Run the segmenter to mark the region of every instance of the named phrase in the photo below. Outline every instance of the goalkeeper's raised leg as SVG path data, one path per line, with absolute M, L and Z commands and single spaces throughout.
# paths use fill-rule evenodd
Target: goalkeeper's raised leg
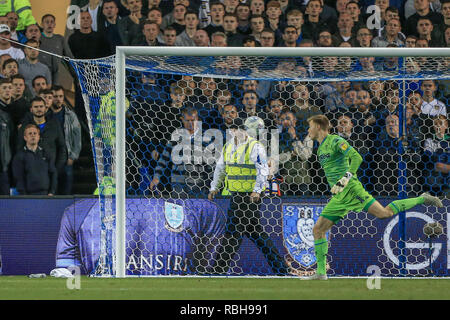
M 366 191 L 357 177 L 356 173 L 362 161 L 362 157 L 347 141 L 340 136 L 329 134 L 330 123 L 327 117 L 322 115 L 317 115 L 308 119 L 309 126 L 308 133 L 311 139 L 316 140 L 319 144 L 317 155 L 331 189 L 333 196 L 323 210 L 313 229 L 314 241 L 314 246 L 317 264 L 316 274 L 310 277 L 303 278 L 309 280 L 326 280 L 326 256 L 328 252 L 328 242 L 325 235 L 333 225 L 346 216 L 348 212 L 352 211 L 356 212 L 365 211 L 379 218 L 383 219 L 392 217 L 400 212 L 408 210 L 418 205 L 430 205 L 438 207 L 444 207 L 440 199 L 425 193 L 418 197 L 393 201 L 384 208 L 372 195 Z

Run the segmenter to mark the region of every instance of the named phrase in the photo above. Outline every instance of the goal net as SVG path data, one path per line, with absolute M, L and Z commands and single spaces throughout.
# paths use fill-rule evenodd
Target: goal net
M 299 48 L 282 50 L 278 48 L 119 47 L 115 56 L 96 60 L 72 60 L 78 75 L 90 127 L 99 195 L 98 222 L 93 230 L 101 240 L 96 267 L 89 273 L 99 276 L 295 276 L 313 274 L 316 265 L 312 227 L 332 195 L 316 153 L 318 144 L 308 138 L 308 117 L 319 114 L 327 115 L 333 127 L 330 133 L 344 137 L 364 158 L 357 175 L 365 189 L 384 205 L 394 200 L 415 196 L 428 192 L 443 198 L 444 208 L 420 206 L 386 220 L 377 219 L 365 212 L 350 212 L 333 226 L 328 235 L 328 275 L 333 276 L 367 276 L 374 272 L 380 276 L 449 276 L 450 263 L 448 229 L 449 187 L 448 183 L 449 153 L 448 117 L 450 68 L 450 49 L 362 48 Z M 250 194 L 254 191 L 262 193 L 259 201 L 252 201 Z M 213 183 L 217 192 L 213 200 L 207 200 Z M 247 134 L 239 137 L 235 127 L 247 129 Z M 234 147 L 230 140 L 239 138 L 240 147 Z

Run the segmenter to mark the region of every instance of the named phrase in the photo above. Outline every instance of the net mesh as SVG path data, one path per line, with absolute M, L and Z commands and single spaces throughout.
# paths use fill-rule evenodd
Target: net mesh
M 228 56 L 224 57 L 143 56 L 126 56 L 126 256 L 127 275 L 307 275 L 314 272 L 316 265 L 312 227 L 331 196 L 330 189 L 316 154 L 318 144 L 307 138 L 308 117 L 318 114 L 327 115 L 333 127 L 331 133 L 344 137 L 364 158 L 357 175 L 365 189 L 385 206 L 396 198 L 415 197 L 427 191 L 444 199 L 444 208 L 419 206 L 406 212 L 406 219 L 398 216 L 388 220 L 377 219 L 364 212 L 351 212 L 328 232 L 328 274 L 336 276 L 365 276 L 370 265 L 378 266 L 383 276 L 430 275 L 448 276 L 447 238 L 449 142 L 448 137 L 449 57 L 282 57 Z M 98 275 L 114 274 L 115 208 L 115 58 L 72 62 L 79 76 L 90 127 L 100 196 L 101 250 L 97 267 L 92 273 Z M 268 174 L 261 201 L 253 204 L 249 195 L 254 185 L 247 186 L 241 177 L 256 174 L 244 165 L 251 163 L 251 151 L 241 150 L 240 155 L 248 160 L 240 162 L 237 195 L 224 184 L 213 201 L 207 199 L 224 144 L 229 140 L 230 126 L 235 118 L 241 118 L 250 128 L 256 128 L 254 138 L 260 141 L 268 162 Z

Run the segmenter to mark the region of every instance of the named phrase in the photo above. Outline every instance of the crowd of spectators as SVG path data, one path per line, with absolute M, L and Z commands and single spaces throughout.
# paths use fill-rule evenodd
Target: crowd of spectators
M 58 77 L 61 60 L 58 56 L 74 57 L 64 36 L 54 33 L 56 18 L 51 14 L 45 14 L 37 24 L 28 7 L 18 12 L 7 12 L 0 16 L 0 93 L 1 143 L 0 154 L 1 162 L 0 195 L 71 195 L 73 188 L 73 163 L 78 159 L 81 149 L 81 126 L 72 106 L 66 98 L 66 92 L 71 89 L 60 86 Z M 21 15 L 24 10 L 27 15 Z
M 72 108 L 64 97 L 64 88 L 58 86 L 58 69 L 61 65 L 56 57 L 33 49 L 39 48 L 56 54 L 78 59 L 92 59 L 114 54 L 116 46 L 155 46 L 331 47 L 404 47 L 450 47 L 450 1 L 446 0 L 269 0 L 222 0 L 89 0 L 79 13 L 79 27 L 66 38 L 54 33 L 56 18 L 51 14 L 44 15 L 39 23 L 30 24 L 18 30 L 18 15 L 12 11 L 0 18 L 0 122 L 2 126 L 1 172 L 0 179 L 2 195 L 17 184 L 14 161 L 24 161 L 25 157 L 15 157 L 17 150 L 27 150 L 25 129 L 32 123 L 40 128 L 40 145 L 51 159 L 58 176 L 56 194 L 70 194 L 73 180 L 73 167 L 81 148 L 80 122 L 86 121 L 78 89 L 77 102 Z M 397 81 L 335 82 L 301 82 L 241 80 L 183 76 L 148 75 L 129 74 L 130 83 L 128 119 L 136 157 L 144 168 L 138 172 L 129 171 L 129 192 L 144 193 L 155 189 L 172 191 L 184 185 L 175 181 L 196 181 L 182 190 L 190 194 L 195 190 L 202 195 L 208 187 L 210 169 L 201 171 L 196 165 L 191 168 L 171 163 L 170 152 L 176 145 L 169 139 L 175 129 L 186 128 L 193 140 L 198 132 L 192 128 L 192 119 L 202 120 L 202 130 L 217 129 L 225 133 L 235 118 L 261 117 L 267 129 L 277 129 L 280 139 L 280 159 L 272 168 L 272 178 L 278 181 L 282 191 L 289 195 L 321 195 L 327 188 L 314 152 L 316 147 L 306 135 L 306 119 L 313 114 L 326 114 L 334 124 L 335 133 L 347 138 L 365 159 L 359 174 L 367 190 L 378 195 L 394 196 L 397 191 L 398 178 L 397 165 L 400 159 L 406 163 L 409 192 L 429 191 L 440 194 L 448 192 L 449 151 L 448 140 L 448 81 L 408 80 L 402 88 Z M 398 58 L 344 58 L 330 57 L 319 59 L 306 57 L 278 60 L 272 73 L 282 75 L 335 75 L 339 72 L 397 72 L 401 67 Z M 426 72 L 432 69 L 448 72 L 448 59 L 406 58 L 404 63 L 408 71 Z M 215 70 L 257 75 L 265 70 L 247 68 L 245 59 L 228 57 L 224 64 L 215 66 Z M 399 104 L 406 108 L 406 126 L 399 130 L 403 114 L 399 114 Z M 23 188 L 18 192 L 25 194 L 30 192 Z M 3 141 L 10 141 L 8 149 Z M 380 21 L 373 13 L 379 12 Z M 399 144 L 405 148 L 402 155 Z

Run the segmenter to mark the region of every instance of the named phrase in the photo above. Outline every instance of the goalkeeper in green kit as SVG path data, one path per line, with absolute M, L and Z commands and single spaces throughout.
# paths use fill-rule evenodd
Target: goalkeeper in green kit
M 328 243 L 325 235 L 327 231 L 350 211 L 360 212 L 365 211 L 381 219 L 388 218 L 421 204 L 443 207 L 441 200 L 425 192 L 419 197 L 393 201 L 388 206 L 384 207 L 365 190 L 356 176 L 357 171 L 363 159 L 356 150 L 350 146 L 346 140 L 337 135 L 329 134 L 330 123 L 327 117 L 321 114 L 308 118 L 309 127 L 308 132 L 309 137 L 319 143 L 317 155 L 331 189 L 333 196 L 325 207 L 313 228 L 314 246 L 317 263 L 316 274 L 310 277 L 301 278 L 307 280 L 327 280 L 326 269 L 326 257 L 328 250 Z

